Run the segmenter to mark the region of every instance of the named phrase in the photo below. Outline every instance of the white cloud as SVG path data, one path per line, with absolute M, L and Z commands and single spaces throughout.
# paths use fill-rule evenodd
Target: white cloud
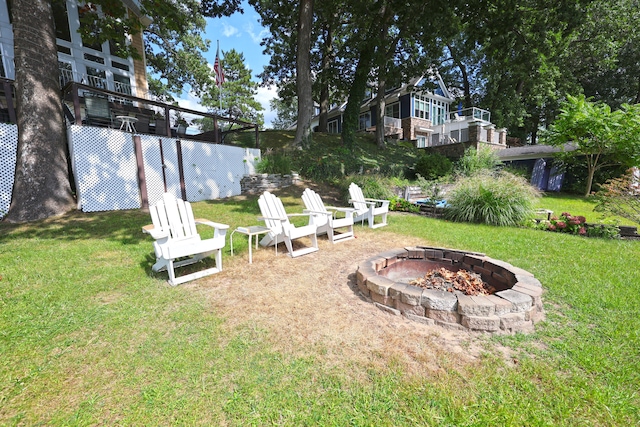
M 235 27 L 224 22 L 222 22 L 223 30 L 222 29 L 222 34 L 226 37 L 231 37 L 235 35 L 239 35 L 239 30 Z
M 244 31 L 246 31 L 249 35 L 253 41 L 254 43 L 259 44 L 261 43 L 263 38 L 267 36 L 269 33 L 268 29 L 262 28 L 260 32 L 256 34 L 253 23 L 252 22 L 248 22 L 244 24 Z
M 255 99 L 262 105 L 264 109 L 263 113 L 265 122 L 265 128 L 271 128 L 272 126 L 271 122 L 276 118 L 277 112 L 271 110 L 270 104 L 270 100 L 277 97 L 277 87 L 259 87 Z

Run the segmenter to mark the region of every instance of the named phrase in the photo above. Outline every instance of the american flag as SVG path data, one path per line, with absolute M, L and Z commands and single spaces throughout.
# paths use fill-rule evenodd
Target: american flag
M 215 60 L 214 67 L 215 77 L 216 81 L 216 85 L 220 88 L 224 82 L 224 73 L 219 57 L 219 47 L 218 47 Z

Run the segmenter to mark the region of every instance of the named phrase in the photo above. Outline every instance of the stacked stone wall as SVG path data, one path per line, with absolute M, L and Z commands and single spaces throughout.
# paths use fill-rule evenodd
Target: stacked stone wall
M 265 191 L 270 191 L 296 184 L 299 179 L 298 173 L 289 175 L 273 174 L 258 174 L 244 175 L 240 182 L 241 188 L 241 194 L 259 194 Z

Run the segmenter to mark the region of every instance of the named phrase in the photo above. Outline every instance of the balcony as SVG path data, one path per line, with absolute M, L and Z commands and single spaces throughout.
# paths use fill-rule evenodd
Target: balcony
M 440 124 L 431 126 L 431 134 L 427 141 L 428 147 L 476 141 L 496 145 L 501 144 L 500 139 L 500 133 L 507 132 L 504 130 L 496 130 L 494 125 L 490 121 L 491 115 L 489 111 L 474 107 L 449 113 L 447 117 L 443 120 L 439 120 Z
M 247 131 L 255 131 L 256 146 L 258 149 L 258 125 L 232 117 L 224 117 L 216 114 L 188 109 L 154 100 L 136 97 L 127 93 L 128 85 L 117 86 L 118 92 L 100 88 L 102 82 L 98 79 L 87 79 L 97 86 L 68 81 L 62 90 L 64 116 L 68 125 L 94 126 L 121 130 L 123 121 L 133 123 L 132 132 L 138 135 L 151 135 L 224 144 L 226 135 L 233 133 Z M 0 123 L 17 123 L 14 81 L 0 77 Z M 72 75 L 66 72 L 60 74 L 62 82 Z
M 60 78 L 60 87 L 62 88 L 69 83 L 75 82 L 85 84 L 94 88 L 100 89 L 111 90 L 119 94 L 134 95 L 133 87 L 127 83 L 117 81 L 113 81 L 112 87 L 109 87 L 109 82 L 106 78 L 98 76 L 85 74 L 79 75 L 71 70 L 70 69 L 61 67 L 59 68 Z M 142 98 L 147 98 L 144 96 L 138 96 Z M 111 99 L 117 102 L 117 99 Z M 124 102 L 121 99 L 120 102 Z

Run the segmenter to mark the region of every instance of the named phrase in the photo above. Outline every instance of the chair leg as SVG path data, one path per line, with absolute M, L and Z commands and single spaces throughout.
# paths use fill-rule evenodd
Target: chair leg
M 216 268 L 220 271 L 222 271 L 222 251 L 220 250 L 218 250 L 215 256 L 215 262 Z
M 171 286 L 175 286 L 177 285 L 176 280 L 174 268 L 174 262 L 173 260 L 169 260 L 167 266 L 167 270 L 169 278 L 168 282 Z

